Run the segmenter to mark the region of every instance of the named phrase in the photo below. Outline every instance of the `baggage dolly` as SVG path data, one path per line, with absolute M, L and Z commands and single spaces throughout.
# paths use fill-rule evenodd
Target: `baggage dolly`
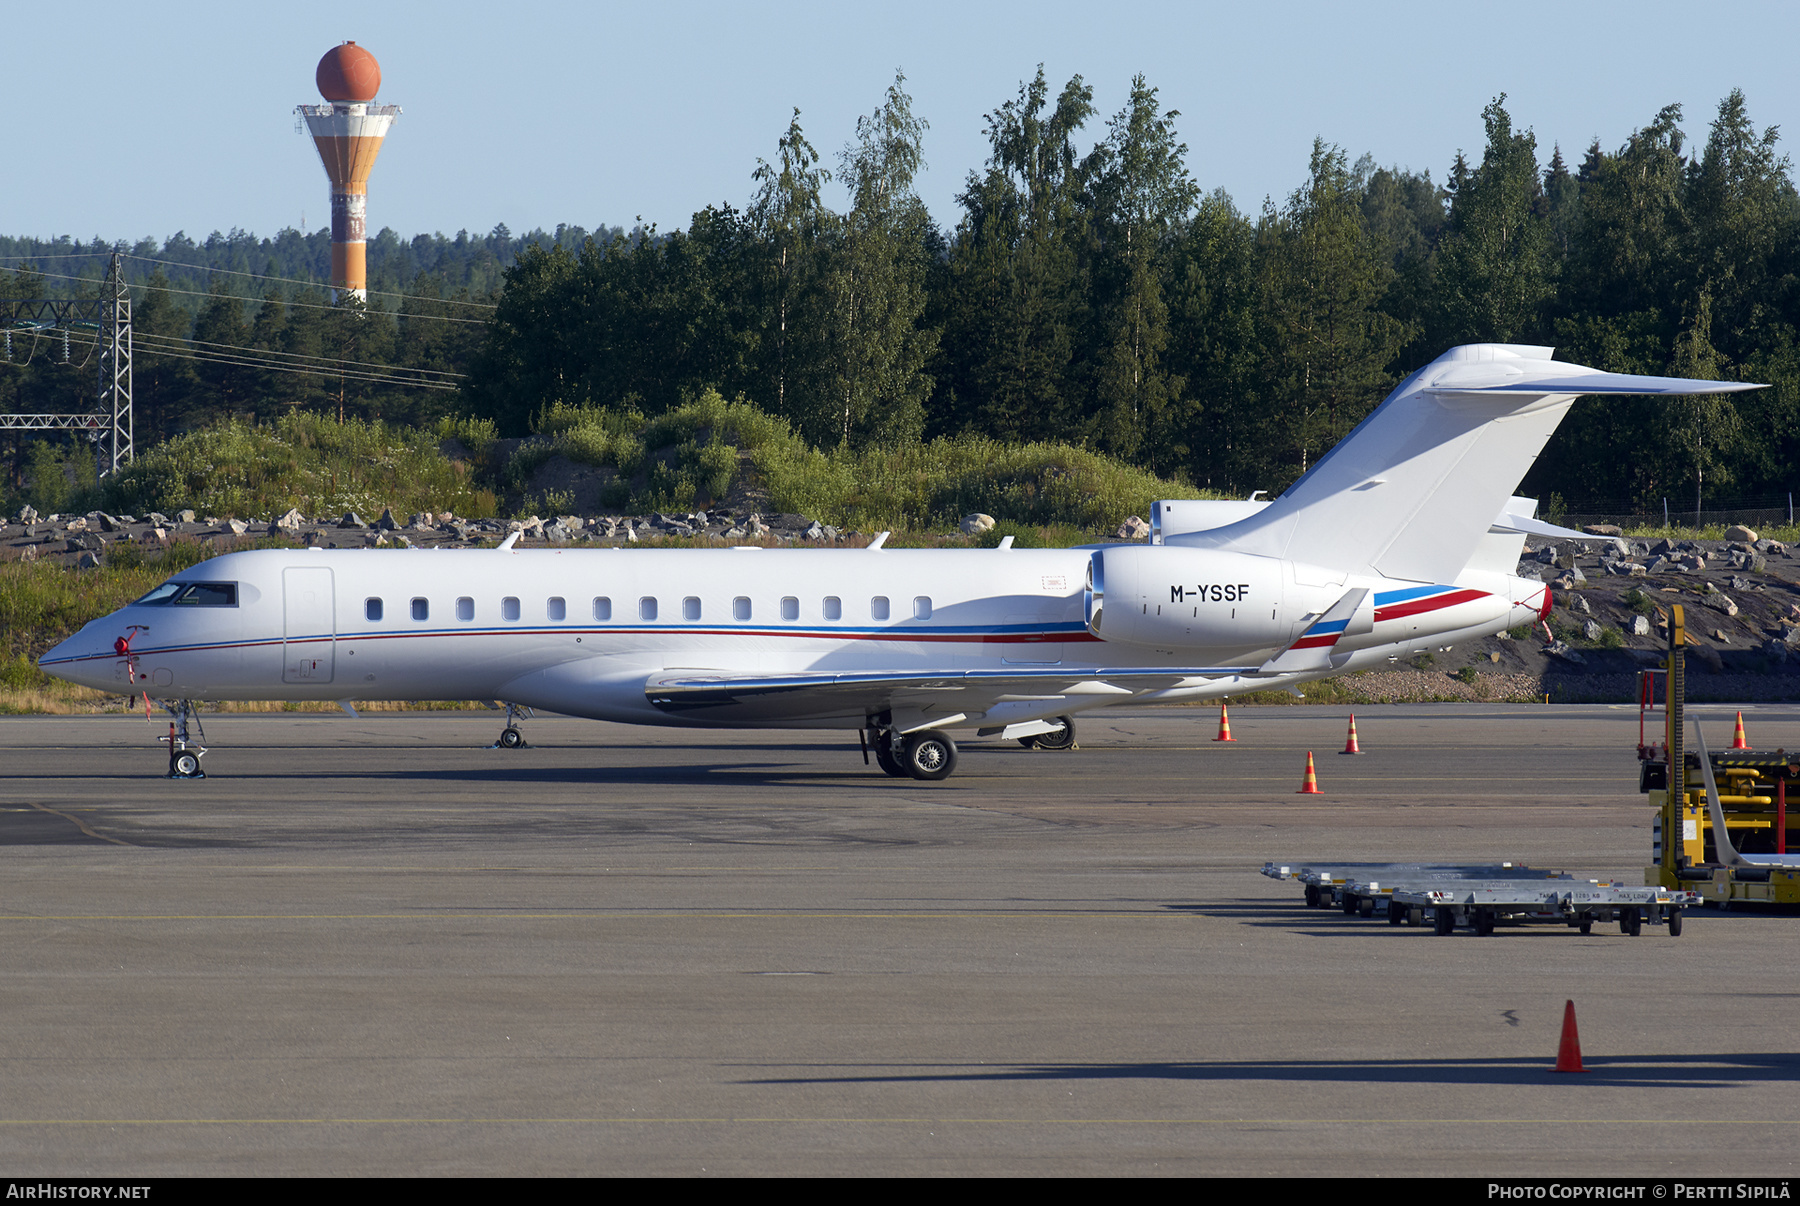
M 1490 935 L 1498 924 L 1560 924 L 1588 934 L 1596 922 L 1618 921 L 1622 935 L 1639 936 L 1645 923 L 1667 926 L 1671 937 L 1682 934 L 1682 909 L 1698 905 L 1702 898 L 1696 893 L 1653 886 L 1635 887 L 1612 883 L 1565 884 L 1518 882 L 1422 885 L 1398 889 L 1392 895 L 1393 904 L 1431 914 L 1436 935 L 1451 935 L 1460 924 L 1469 927 L 1478 936 Z
M 1385 898 L 1395 882 L 1483 879 L 1543 879 L 1568 878 L 1561 872 L 1535 870 L 1522 864 L 1357 863 L 1351 862 L 1276 863 L 1272 861 L 1264 864 L 1261 874 L 1278 880 L 1295 879 L 1302 883 L 1307 907 L 1341 907 L 1347 913 L 1361 912 L 1364 917 L 1373 913 L 1362 909 L 1366 897 Z M 1361 893 L 1346 890 L 1353 881 L 1381 885 L 1380 889 Z

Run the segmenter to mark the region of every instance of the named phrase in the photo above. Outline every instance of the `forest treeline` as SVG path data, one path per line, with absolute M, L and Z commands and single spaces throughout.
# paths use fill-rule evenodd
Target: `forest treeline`
M 1485 145 L 1453 155 L 1440 179 L 1316 141 L 1291 193 L 1252 212 L 1196 184 L 1176 120 L 1141 76 L 1120 112 L 1104 118 L 1080 76 L 1056 89 L 1041 71 L 985 117 L 989 158 L 966 176 L 953 229 L 937 227 L 914 190 L 929 136 L 899 77 L 835 156 L 811 145 L 798 112 L 751 173 L 747 197 L 703 209 L 681 230 L 599 228 L 372 240 L 369 305 L 331 305 L 324 291 L 271 278 L 321 281 L 329 255 L 323 233 L 140 243 L 125 260 L 134 291 L 140 443 L 227 416 L 267 418 L 299 408 L 417 425 L 451 413 L 494 420 L 503 435 L 524 435 L 552 411 L 668 412 L 714 389 L 783 419 L 817 448 L 900 446 L 940 436 L 1069 441 L 1214 491 L 1280 490 L 1358 423 L 1403 376 L 1459 342 L 1555 344 L 1559 357 L 1617 371 L 1772 382 L 1771 390 L 1706 398 L 1584 400 L 1526 479 L 1526 491 L 1583 510 L 1784 494 L 1800 476 L 1800 200 L 1774 127 L 1756 128 L 1740 92 L 1723 98 L 1700 140 L 1688 140 L 1680 106 L 1666 107 L 1616 145 L 1596 139 L 1575 159 L 1514 125 L 1501 96 L 1483 110 Z M 12 368 L 0 368 L 0 410 L 30 410 L 58 391 L 90 389 L 92 366 L 64 365 L 52 337 L 13 335 Z M 93 288 L 110 247 L 0 240 L 0 255 L 32 256 L 27 271 L 0 274 L 0 292 Z M 31 458 L 15 447 L 14 487 L 28 486 Z M 834 178 L 850 200 L 842 213 L 825 203 Z

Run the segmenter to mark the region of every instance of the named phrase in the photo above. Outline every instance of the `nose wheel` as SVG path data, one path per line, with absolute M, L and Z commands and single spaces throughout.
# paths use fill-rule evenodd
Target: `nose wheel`
M 508 702 L 505 705 L 507 716 L 507 723 L 494 746 L 488 748 L 516 749 L 525 748 L 527 744 L 522 730 L 517 724 L 519 717 L 534 717 L 534 713 L 528 708 Z
M 204 742 L 204 734 L 197 711 L 190 700 L 183 699 L 173 702 L 159 701 L 162 707 L 173 717 L 167 736 L 160 739 L 168 744 L 169 760 L 168 778 L 188 780 L 206 778 L 200 760 L 207 751 Z M 194 739 L 189 730 L 189 720 L 200 739 Z

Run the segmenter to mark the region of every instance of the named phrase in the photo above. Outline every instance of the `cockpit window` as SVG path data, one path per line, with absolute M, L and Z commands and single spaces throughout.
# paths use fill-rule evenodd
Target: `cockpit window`
M 142 606 L 164 604 L 170 602 L 172 598 L 184 588 L 186 584 L 172 581 L 161 584 L 154 588 L 145 595 L 135 601 L 134 605 Z
M 158 586 L 136 601 L 134 605 L 167 605 L 214 607 L 236 607 L 238 603 L 237 584 L 233 582 L 185 582 L 169 581 Z

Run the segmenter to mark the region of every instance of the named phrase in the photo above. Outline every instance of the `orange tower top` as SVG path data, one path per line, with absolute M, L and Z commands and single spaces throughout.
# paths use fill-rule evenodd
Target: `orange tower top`
M 381 78 L 379 64 L 373 55 L 351 40 L 329 50 L 319 61 L 315 78 L 319 91 L 327 101 L 345 103 L 365 103 L 372 101 L 379 89 Z

